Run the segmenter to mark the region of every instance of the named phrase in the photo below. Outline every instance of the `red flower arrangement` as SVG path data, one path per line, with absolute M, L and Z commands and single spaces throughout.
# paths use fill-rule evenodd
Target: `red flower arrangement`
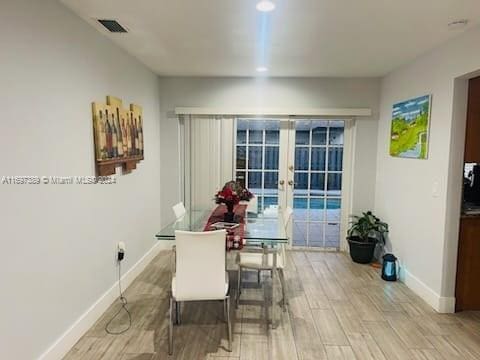
M 224 214 L 224 221 L 229 222 L 234 222 L 234 212 L 233 214 L 234 205 L 239 202 L 239 198 L 236 192 L 231 187 L 226 184 L 222 190 L 218 192 L 215 196 L 216 203 L 219 204 L 224 203 L 227 208 L 227 213 Z
M 234 201 L 236 204 L 239 201 L 248 201 L 254 197 L 254 194 L 247 189 L 242 186 L 239 182 L 233 181 L 228 181 L 224 186 L 222 190 L 215 195 L 216 203 L 221 204 L 219 203 L 224 203 L 223 199 L 227 199 L 227 201 Z M 238 200 L 234 199 L 235 195 L 238 197 Z
M 215 202 L 218 204 L 225 204 L 227 208 L 227 212 L 224 216 L 224 221 L 230 222 L 234 222 L 234 215 L 233 211 L 234 205 L 238 204 L 240 200 L 249 201 L 254 195 L 247 189 L 243 188 L 239 182 L 229 181 L 224 186 L 221 191 L 217 192 L 215 195 Z
M 253 193 L 251 193 L 248 189 L 244 188 L 242 188 L 239 194 L 239 196 L 240 200 L 244 201 L 248 201 L 254 197 Z
M 225 203 L 226 204 L 230 203 L 233 205 L 237 204 L 240 200 L 240 199 L 236 192 L 229 186 L 225 185 L 224 188 L 215 195 L 215 199 L 217 204 Z

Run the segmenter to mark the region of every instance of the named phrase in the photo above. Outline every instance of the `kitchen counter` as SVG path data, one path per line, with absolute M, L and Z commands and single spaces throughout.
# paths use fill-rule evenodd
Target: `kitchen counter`
M 480 212 L 478 211 L 462 211 L 461 216 L 461 218 L 465 218 L 480 217 Z
M 466 202 L 464 202 L 462 208 L 461 218 L 468 217 L 475 217 L 480 216 L 480 206 L 472 203 Z

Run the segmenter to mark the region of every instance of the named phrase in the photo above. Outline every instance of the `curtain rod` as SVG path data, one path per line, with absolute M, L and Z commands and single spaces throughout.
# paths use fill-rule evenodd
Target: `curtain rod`
M 287 108 L 283 109 L 279 108 L 227 108 L 193 107 L 175 107 L 175 115 L 225 115 L 248 116 L 320 116 L 357 117 L 364 117 L 371 116 L 372 112 L 370 108 Z

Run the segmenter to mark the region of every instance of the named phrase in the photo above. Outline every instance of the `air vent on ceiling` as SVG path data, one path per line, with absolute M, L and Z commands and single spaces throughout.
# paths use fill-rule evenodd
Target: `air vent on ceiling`
M 111 32 L 116 33 L 127 33 L 127 30 L 120 24 L 115 20 L 102 19 L 98 19 L 98 22 L 102 24 L 105 28 Z

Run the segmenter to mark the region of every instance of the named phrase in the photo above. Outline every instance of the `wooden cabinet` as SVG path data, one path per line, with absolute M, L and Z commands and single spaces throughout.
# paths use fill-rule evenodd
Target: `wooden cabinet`
M 470 163 L 480 163 L 480 77 L 476 77 L 469 81 L 467 120 L 466 128 L 465 151 L 465 162 Z
M 463 215 L 460 222 L 460 226 L 458 252 L 455 297 L 456 295 L 456 311 L 471 310 L 480 310 L 480 215 L 473 216 Z M 464 159 L 465 163 L 476 163 L 480 164 L 480 76 L 469 80 L 467 116 Z
M 480 310 L 480 216 L 463 216 L 461 219 L 459 240 L 456 285 L 456 311 L 471 310 Z

